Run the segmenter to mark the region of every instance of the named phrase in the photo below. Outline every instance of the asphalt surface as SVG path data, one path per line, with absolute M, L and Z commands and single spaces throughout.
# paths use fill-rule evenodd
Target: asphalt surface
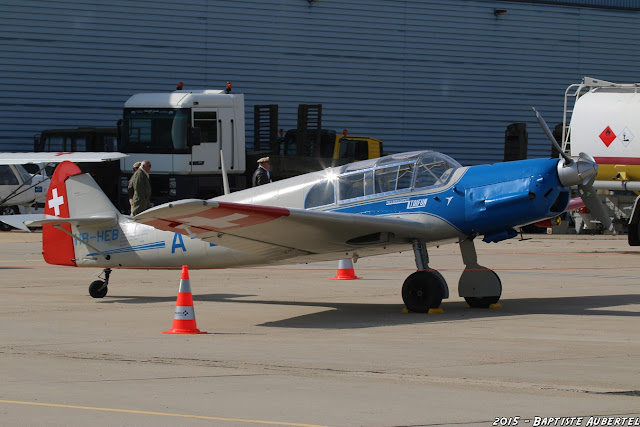
M 361 259 L 354 265 L 360 280 L 332 281 L 338 263 L 189 271 L 198 328 L 209 333 L 200 335 L 162 335 L 171 327 L 181 272 L 157 270 L 114 270 L 105 299 L 92 299 L 86 290 L 101 270 L 49 266 L 41 260 L 40 233 L 0 232 L 0 425 L 95 426 L 251 425 L 410 426 L 459 425 L 595 425 L 594 421 L 640 423 L 640 250 L 627 246 L 626 237 L 530 235 L 495 244 L 477 243 L 479 263 L 497 271 L 503 283 L 502 309 L 468 309 L 456 290 L 463 265 L 457 244 L 430 249 L 430 266 L 440 271 L 448 282 L 452 297 L 442 303 L 444 314 L 403 314 L 400 285 L 415 268 L 412 252 Z

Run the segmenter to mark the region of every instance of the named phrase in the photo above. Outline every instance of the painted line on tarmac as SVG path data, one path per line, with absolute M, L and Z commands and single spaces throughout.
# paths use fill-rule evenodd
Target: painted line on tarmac
M 596 256 L 600 257 L 603 256 L 620 256 L 624 255 L 631 256 L 638 256 L 639 252 L 623 251 L 601 252 L 594 251 L 596 252 L 561 253 L 555 252 L 526 252 L 485 249 L 480 249 L 476 252 L 489 254 L 512 255 L 537 255 L 542 256 L 565 257 L 573 257 Z
M 247 423 L 288 426 L 305 427 L 325 427 L 320 425 L 284 422 L 231 418 L 182 414 L 168 413 L 147 411 L 106 408 L 92 407 L 72 405 L 45 403 L 20 401 L 0 400 L 0 403 L 23 405 L 39 406 L 59 408 L 75 409 L 110 412 L 160 416 L 171 417 L 195 419 L 222 421 L 241 423 Z

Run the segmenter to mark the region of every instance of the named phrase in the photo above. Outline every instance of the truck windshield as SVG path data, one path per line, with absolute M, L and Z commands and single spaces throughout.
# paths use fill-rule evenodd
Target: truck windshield
M 156 153 L 181 153 L 188 152 L 188 132 L 190 123 L 190 109 L 152 109 L 136 108 L 124 110 L 121 151 L 127 153 L 135 152 Z

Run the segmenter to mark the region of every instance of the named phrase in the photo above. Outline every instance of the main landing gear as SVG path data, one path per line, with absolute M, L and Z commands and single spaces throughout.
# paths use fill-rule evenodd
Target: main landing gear
M 416 240 L 412 242 L 418 270 L 410 275 L 405 281 L 402 288 L 402 297 L 406 307 L 409 311 L 422 313 L 426 313 L 430 309 L 439 307 L 443 299 L 448 298 L 449 294 L 447 283 L 441 274 L 435 270 L 429 270 L 428 263 L 428 255 L 425 244 Z
M 407 309 L 413 312 L 425 313 L 434 308 L 438 308 L 443 300 L 449 297 L 449 291 L 446 281 L 439 272 L 428 268 L 428 255 L 425 243 L 415 240 L 412 244 L 418 270 L 406 279 L 402 288 L 402 297 Z M 476 250 L 472 239 L 465 239 L 459 243 L 465 265 L 465 269 L 460 279 L 458 290 L 460 296 L 464 297 L 468 305 L 473 308 L 487 308 L 492 304 L 497 303 L 500 298 L 502 289 L 501 282 L 496 273 L 478 264 Z
M 107 295 L 108 289 L 108 282 L 111 271 L 110 267 L 103 270 L 104 280 L 97 280 L 92 282 L 89 287 L 89 294 L 94 298 L 102 298 Z
M 488 308 L 490 305 L 495 304 L 499 301 L 502 290 L 501 282 L 497 274 L 493 271 L 477 263 L 477 253 L 472 239 L 465 239 L 459 243 L 465 268 L 459 281 L 458 292 L 460 297 L 464 297 L 468 305 L 473 308 Z

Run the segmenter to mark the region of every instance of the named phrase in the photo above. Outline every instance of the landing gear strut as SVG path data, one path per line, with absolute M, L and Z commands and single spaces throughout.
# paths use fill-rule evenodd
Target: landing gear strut
M 460 247 L 463 259 L 465 265 L 465 269 L 459 281 L 459 296 L 464 297 L 468 305 L 473 308 L 487 308 L 499 301 L 502 289 L 501 282 L 497 274 L 493 271 L 477 263 L 477 255 L 473 241 L 473 239 L 466 239 L 460 242 Z
M 438 308 L 443 298 L 448 298 L 449 295 L 447 283 L 443 277 L 438 271 L 429 269 L 428 264 L 428 254 L 426 249 L 426 245 L 422 242 L 414 241 L 413 244 L 414 253 L 418 270 L 409 276 L 405 281 L 402 288 L 402 296 L 406 307 L 409 311 L 422 313 L 426 313 L 432 308 Z
M 97 280 L 92 282 L 89 287 L 89 291 L 90 295 L 94 298 L 102 298 L 107 295 L 108 289 L 108 282 L 111 271 L 110 267 L 103 270 L 104 280 Z

